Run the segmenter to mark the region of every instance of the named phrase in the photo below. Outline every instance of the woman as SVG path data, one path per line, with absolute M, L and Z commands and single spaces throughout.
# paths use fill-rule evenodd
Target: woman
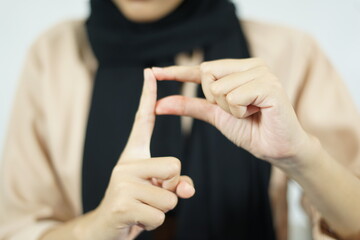
M 360 197 L 358 179 L 342 165 L 358 171 L 360 130 L 358 114 L 339 78 L 312 40 L 303 34 L 279 27 L 249 22 L 238 23 L 233 5 L 224 0 L 149 0 L 145 1 L 109 0 L 93 0 L 91 15 L 87 22 L 73 21 L 62 24 L 43 35 L 31 49 L 24 71 L 14 110 L 5 154 L 1 208 L 0 239 L 173 239 L 286 239 L 286 223 L 284 227 L 286 175 L 300 183 L 314 208 L 314 232 L 319 231 L 344 239 L 356 238 L 359 231 L 359 213 L 356 202 Z M 159 115 L 173 115 L 190 116 L 199 120 L 166 116 L 155 117 L 155 113 Z M 326 221 L 320 226 L 319 212 Z M 178 202 L 178 197 L 191 199 Z M 162 68 L 171 65 L 188 65 Z M 196 85 L 201 83 L 203 91 Z M 277 167 L 272 170 L 270 163 Z

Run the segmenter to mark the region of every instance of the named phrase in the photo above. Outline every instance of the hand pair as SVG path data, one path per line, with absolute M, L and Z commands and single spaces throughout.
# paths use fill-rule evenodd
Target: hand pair
M 208 122 L 218 128 L 227 138 L 238 146 L 247 150 L 256 156 L 285 169 L 295 165 L 309 144 L 310 138 L 300 125 L 290 102 L 278 79 L 273 75 L 262 61 L 258 59 L 246 59 L 244 60 L 222 60 L 204 63 L 199 66 L 191 67 L 176 66 L 164 68 L 145 69 L 144 74 L 145 79 L 140 103 L 128 142 L 119 160 L 112 173 L 111 179 L 105 196 L 99 207 L 95 211 L 100 226 L 106 226 L 109 238 L 103 239 L 130 239 L 136 236 L 142 229 L 151 230 L 156 228 L 162 224 L 165 218 L 165 213 L 175 207 L 179 198 L 190 198 L 195 192 L 192 181 L 188 176 L 180 176 L 181 165 L 179 160 L 171 157 L 151 158 L 150 151 L 150 143 L 156 115 L 169 114 L 193 117 Z M 156 80 L 172 80 L 184 82 L 194 82 L 202 85 L 206 99 L 192 98 L 181 96 L 169 96 L 156 102 L 157 91 Z

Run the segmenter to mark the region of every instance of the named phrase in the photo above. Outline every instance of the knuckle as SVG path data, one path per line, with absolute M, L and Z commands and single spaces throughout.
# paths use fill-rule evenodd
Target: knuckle
M 218 86 L 219 85 L 215 83 L 217 82 L 210 84 L 210 90 L 212 94 L 218 96 L 222 94 L 221 88 Z
M 170 173 L 175 174 L 180 174 L 181 168 L 181 161 L 178 159 L 174 157 L 169 157 L 168 161 L 168 165 Z
M 210 63 L 208 62 L 202 62 L 200 65 L 200 69 L 201 73 L 205 73 L 210 72 Z
M 170 205 L 171 209 L 173 209 L 177 206 L 178 202 L 178 197 L 174 194 L 173 193 L 170 201 Z
M 231 93 L 227 95 L 226 98 L 227 103 L 231 105 L 237 105 L 236 100 L 236 99 L 233 94 L 232 95 Z
M 116 202 L 119 204 L 114 204 L 110 207 L 110 211 L 113 215 L 118 216 L 124 216 L 129 213 L 130 209 L 129 203 L 126 201 L 122 201 L 122 199 L 118 199 L 120 200 Z
M 124 179 L 120 179 L 120 182 L 119 180 L 117 184 L 116 182 L 116 191 L 120 194 L 129 193 L 131 189 L 135 188 L 134 187 L 130 182 Z
M 178 202 L 178 199 L 176 195 L 174 194 L 170 194 L 167 201 L 167 211 L 171 210 L 175 208 Z
M 128 223 L 131 225 L 135 224 L 137 225 L 141 225 L 145 227 L 145 229 L 150 230 L 152 230 L 152 228 L 146 224 L 143 220 L 142 215 L 141 217 L 138 213 L 137 215 L 137 211 L 134 211 L 129 214 L 128 220 L 129 218 Z
M 160 226 L 164 223 L 165 219 L 165 214 L 163 212 L 159 212 L 156 214 L 154 214 L 153 224 L 154 228 L 156 228 Z

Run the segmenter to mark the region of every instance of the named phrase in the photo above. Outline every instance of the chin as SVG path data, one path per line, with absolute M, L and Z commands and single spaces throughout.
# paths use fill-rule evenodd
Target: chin
M 114 0 L 114 2 L 127 19 L 134 22 L 144 23 L 149 22 L 153 22 L 161 19 L 169 14 L 177 8 L 183 0 Z
M 164 17 L 166 15 L 160 15 L 153 12 L 149 12 L 148 10 L 143 10 L 145 11 L 131 11 L 125 12 L 123 11 L 124 16 L 129 20 L 134 22 L 143 23 L 154 22 Z

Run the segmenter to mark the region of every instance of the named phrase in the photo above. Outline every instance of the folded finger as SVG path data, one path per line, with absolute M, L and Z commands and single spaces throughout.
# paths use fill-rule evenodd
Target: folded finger
M 134 206 L 134 210 L 130 219 L 129 225 L 138 225 L 144 228 L 149 231 L 153 230 L 162 225 L 165 220 L 165 213 L 158 209 L 142 203 L 139 203 Z
M 215 96 L 222 95 L 226 95 L 231 91 L 242 85 L 243 85 L 263 75 L 266 73 L 266 68 L 261 66 L 262 67 L 256 67 L 246 71 L 233 73 L 225 76 L 216 80 L 216 81 L 212 82 L 210 86 L 211 93 Z
M 157 186 L 144 184 L 140 183 L 135 183 L 138 185 L 132 189 L 134 189 L 133 193 L 129 193 L 137 200 L 147 204 L 160 210 L 163 212 L 167 212 L 173 209 L 174 209 L 178 202 L 178 199 L 175 193 L 172 192 Z
M 141 159 L 134 159 L 137 161 L 128 162 L 120 166 L 114 168 L 114 171 L 119 171 L 118 175 L 121 176 L 131 175 L 141 179 L 153 181 L 152 178 L 163 180 L 168 180 L 180 176 L 181 167 L 181 163 L 179 159 L 172 157 L 157 157 L 159 158 Z
M 274 99 L 275 99 L 277 95 L 276 91 L 266 84 L 266 78 L 261 80 L 257 80 L 241 86 L 235 89 L 228 94 L 226 98 L 232 113 L 235 117 L 240 118 L 245 118 L 263 109 L 273 107 L 274 103 L 275 103 Z

